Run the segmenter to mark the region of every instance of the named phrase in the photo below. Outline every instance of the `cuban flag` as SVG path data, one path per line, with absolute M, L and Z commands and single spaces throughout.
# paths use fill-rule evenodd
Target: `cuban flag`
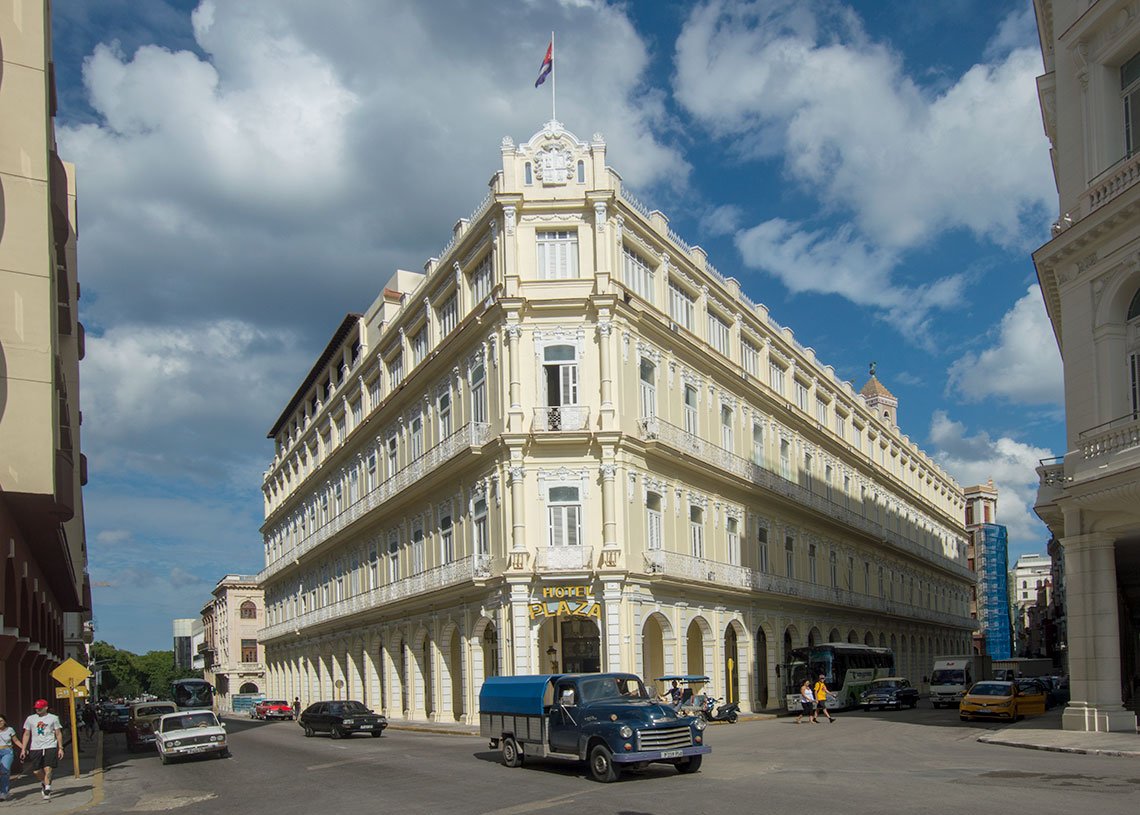
M 535 82 L 536 88 L 543 84 L 552 71 L 552 53 L 553 43 L 551 40 L 542 63 L 538 77 Z

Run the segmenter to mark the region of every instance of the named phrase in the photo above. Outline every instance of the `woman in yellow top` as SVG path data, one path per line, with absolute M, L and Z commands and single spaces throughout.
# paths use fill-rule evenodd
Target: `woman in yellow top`
M 835 719 L 830 714 L 826 706 L 828 691 L 825 681 L 825 676 L 820 674 L 817 681 L 813 687 L 816 700 L 816 711 L 811 718 L 811 722 L 818 723 L 818 715 L 822 712 L 830 722 L 834 723 Z

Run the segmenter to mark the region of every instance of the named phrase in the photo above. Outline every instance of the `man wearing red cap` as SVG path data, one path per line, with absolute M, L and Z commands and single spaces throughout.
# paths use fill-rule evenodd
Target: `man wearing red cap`
M 22 747 L 26 762 L 30 762 L 31 767 L 37 779 L 41 780 L 41 792 L 44 800 L 51 800 L 51 783 L 53 770 L 64 756 L 63 744 L 62 726 L 58 717 L 48 711 L 48 702 L 42 698 L 35 702 L 35 713 L 28 716 L 24 723 Z

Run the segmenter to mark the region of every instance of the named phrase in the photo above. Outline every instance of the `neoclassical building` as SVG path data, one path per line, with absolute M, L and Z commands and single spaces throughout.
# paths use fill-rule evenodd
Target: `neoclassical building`
M 1063 559 L 1064 582 L 1053 587 L 1065 601 L 1063 648 L 1071 677 L 1071 700 L 1063 714 L 1064 729 L 1136 732 L 1135 697 L 1140 688 L 1140 482 L 1140 70 L 1140 17 L 1136 3 L 1123 0 L 1034 0 L 1045 71 L 1037 80 L 1043 122 L 1050 144 L 1060 212 L 1049 241 L 1033 254 L 1044 300 L 1063 362 L 1066 423 L 1065 455 L 1041 464 L 1036 512 L 1049 527 Z
M 235 711 L 235 696 L 251 696 L 265 693 L 264 649 L 257 638 L 265 620 L 263 593 L 254 575 L 227 574 L 218 581 L 212 593 L 212 599 L 206 603 L 201 612 L 202 641 L 198 648 L 198 654 L 202 659 L 204 678 L 214 686 L 218 710 Z
M 489 193 L 421 272 L 398 271 L 364 314 L 347 314 L 269 433 L 277 448 L 263 483 L 266 626 L 263 630 L 269 694 L 301 700 L 353 696 L 395 718 L 474 721 L 482 678 L 490 675 L 630 669 L 651 679 L 669 672 L 708 674 L 717 690 L 756 710 L 782 706 L 781 665 L 789 648 L 835 640 L 893 647 L 900 672 L 916 680 L 929 670 L 931 655 L 966 650 L 972 631 L 962 489 L 896 426 L 897 401 L 875 376 L 858 393 L 710 262 L 621 185 L 600 135 L 584 143 L 553 120 L 523 145 L 504 138 Z

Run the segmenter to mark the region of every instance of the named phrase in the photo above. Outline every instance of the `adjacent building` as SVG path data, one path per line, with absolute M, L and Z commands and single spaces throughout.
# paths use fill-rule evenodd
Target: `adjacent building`
M 1044 129 L 1049 139 L 1060 212 L 1051 239 L 1033 254 L 1042 294 L 1064 365 L 1066 444 L 1063 458 L 1042 462 L 1036 511 L 1049 527 L 1064 555 L 1067 653 L 1072 699 L 1062 716 L 1065 729 L 1135 732 L 1136 715 L 1122 706 L 1123 696 L 1134 698 L 1140 616 L 1140 438 L 1140 114 L 1140 18 L 1133 4 L 1124 0 L 1034 0 L 1045 72 L 1037 80 Z
M 202 641 L 199 650 L 205 679 L 214 685 L 217 709 L 234 711 L 234 696 L 248 696 L 263 693 L 265 689 L 264 649 L 259 641 L 259 630 L 265 625 L 263 593 L 255 576 L 229 574 L 220 579 L 212 593 L 213 597 L 201 611 Z
M 175 669 L 189 671 L 202 669 L 206 666 L 201 647 L 205 641 L 205 629 L 202 618 L 183 618 L 173 620 L 172 626 L 174 661 Z
M 962 489 L 897 426 L 898 401 L 874 375 L 859 393 L 670 227 L 665 215 L 638 202 L 607 163 L 603 137 L 582 141 L 552 120 L 523 145 L 504 138 L 489 193 L 420 272 L 397 271 L 366 311 L 346 315 L 268 434 L 277 449 L 264 478 L 265 643 L 268 692 L 287 699 L 357 698 L 397 719 L 476 721 L 478 691 L 486 675 L 630 669 L 650 679 L 674 672 L 710 675 L 715 688 L 751 711 L 782 705 L 781 666 L 791 648 L 840 640 L 894 648 L 899 672 L 918 681 L 933 654 L 968 649 L 972 630 Z
M 1038 604 L 1039 590 L 1049 582 L 1052 569 L 1052 558 L 1038 554 L 1027 554 L 1019 557 L 1009 575 L 1011 601 L 1015 618 L 1020 619 L 1020 625 L 1024 628 L 1027 623 L 1028 610 Z
M 56 97 L 52 60 L 50 4 L 43 0 L 7 4 L 0 16 L 0 452 L 0 542 L 0 706 L 14 722 L 36 697 L 52 698 L 56 683 L 49 673 L 69 655 L 83 659 L 93 634 L 81 487 L 86 483 L 86 462 L 80 446 L 79 362 L 83 356 L 83 326 L 77 321 L 79 290 L 76 274 L 76 194 L 74 169 L 57 154 L 53 125 Z
M 991 479 L 987 484 L 968 487 L 964 490 L 965 510 L 965 522 L 968 538 L 968 563 L 977 576 L 972 593 L 971 614 L 979 623 L 973 635 L 974 653 L 987 654 L 996 659 L 1009 658 L 1012 654 L 1012 640 L 1008 570 L 1008 535 L 1006 527 L 997 523 L 997 491 Z

